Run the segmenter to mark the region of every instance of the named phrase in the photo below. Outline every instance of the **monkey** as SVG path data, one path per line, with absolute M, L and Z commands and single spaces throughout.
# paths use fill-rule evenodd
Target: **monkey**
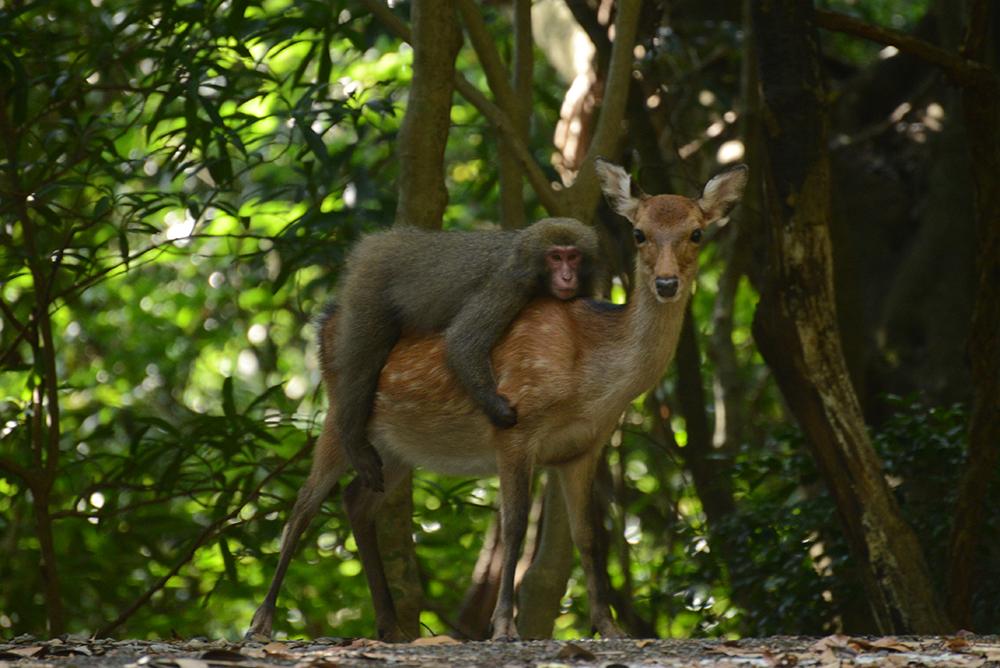
M 571 218 L 547 218 L 517 231 L 440 232 L 400 226 L 364 237 L 348 255 L 336 306 L 340 321 L 334 343 L 333 367 L 337 424 L 345 452 L 364 483 L 376 491 L 383 489 L 380 457 L 365 435 L 375 398 L 379 377 L 390 351 L 403 333 L 444 332 L 447 364 L 472 399 L 496 427 L 503 429 L 516 425 L 517 411 L 497 390 L 490 358 L 492 348 L 521 309 L 534 297 L 547 295 L 564 301 L 579 296 L 593 297 L 601 269 L 598 259 L 598 238 L 594 230 Z

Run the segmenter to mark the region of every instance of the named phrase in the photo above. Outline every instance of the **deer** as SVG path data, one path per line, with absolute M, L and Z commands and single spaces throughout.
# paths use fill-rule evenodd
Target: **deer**
M 629 301 L 621 306 L 582 299 L 563 301 L 543 296 L 528 303 L 492 351 L 492 361 L 498 389 L 516 408 L 519 418 L 514 428 L 497 429 L 474 404 L 449 369 L 441 334 L 405 335 L 394 347 L 382 370 L 367 435 L 383 460 L 385 492 L 375 491 L 356 478 L 343 490 L 343 501 L 372 597 L 378 637 L 393 642 L 407 639 L 400 629 L 377 544 L 374 520 L 381 502 L 416 466 L 452 476 L 498 476 L 502 553 L 501 583 L 491 620 L 493 640 L 518 639 L 514 618 L 515 572 L 528 522 L 533 470 L 544 466 L 555 472 L 568 512 L 571 533 L 586 579 L 592 628 L 608 639 L 624 636 L 612 615 L 606 574 L 599 573 L 590 508 L 591 490 L 602 451 L 632 399 L 656 386 L 675 354 L 685 310 L 696 279 L 698 251 L 705 229 L 725 218 L 742 195 L 749 171 L 744 164 L 729 168 L 708 181 L 697 199 L 668 193 L 652 196 L 642 193 L 622 167 L 600 159 L 595 165 L 604 194 L 612 209 L 631 223 L 636 245 L 635 283 Z M 266 596 L 254 615 L 246 637 L 270 637 L 280 586 L 301 536 L 349 465 L 339 439 L 332 395 L 329 409 L 315 444 L 311 468 L 283 530 L 277 567 Z M 332 344 L 337 325 L 336 309 L 331 307 L 320 319 L 320 363 L 328 397 L 336 386 Z

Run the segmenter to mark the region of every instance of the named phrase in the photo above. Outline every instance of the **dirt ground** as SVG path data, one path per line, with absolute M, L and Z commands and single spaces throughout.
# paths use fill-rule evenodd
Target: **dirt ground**
M 251 642 L 236 643 L 198 639 L 168 642 L 80 638 L 73 636 L 44 641 L 26 635 L 0 643 L 0 668 L 56 668 L 110 666 L 118 668 L 265 668 L 284 666 L 299 668 L 355 667 L 476 666 L 555 668 L 578 666 L 598 666 L 602 668 L 661 666 L 779 667 L 816 666 L 820 668 L 862 666 L 1000 667 L 1000 636 L 961 635 L 952 637 L 903 637 L 869 638 L 830 636 L 825 638 L 779 637 L 734 641 L 690 640 L 604 640 L 504 642 L 459 642 L 445 637 L 425 638 L 409 644 L 387 644 L 369 640 L 324 638 L 311 641 Z

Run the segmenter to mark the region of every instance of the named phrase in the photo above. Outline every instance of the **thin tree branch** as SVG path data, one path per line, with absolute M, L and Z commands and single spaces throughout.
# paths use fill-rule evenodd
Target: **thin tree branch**
M 501 110 L 509 116 L 513 116 L 515 107 L 514 94 L 507 70 L 502 61 L 493 38 L 490 34 L 477 3 L 472 0 L 457 0 L 458 8 L 476 54 L 487 80 L 488 86 L 493 93 Z
M 488 85 L 502 111 L 511 122 L 518 137 L 522 142 L 527 143 L 528 118 L 522 111 L 525 103 L 518 99 L 510 80 L 510 76 L 480 11 L 472 0 L 458 0 L 458 6 L 473 46 L 487 79 Z M 525 223 L 523 187 L 524 172 L 516 155 L 512 152 L 507 138 L 501 133 L 498 138 L 499 150 L 500 214 L 501 225 L 509 230 L 523 227 Z M 527 95 L 530 100 L 530 88 Z
M 565 213 L 565 196 L 552 188 L 550 181 L 535 159 L 527 145 L 519 138 L 512 122 L 499 107 L 491 102 L 461 74 L 456 71 L 455 80 L 455 89 L 486 118 L 508 142 L 511 150 L 524 167 L 527 179 L 536 193 L 543 207 L 552 215 L 559 215 Z M 379 0 L 361 0 L 371 13 L 397 37 L 406 43 L 412 43 L 412 34 L 408 26 L 394 14 Z
M 554 189 L 549 178 L 540 167 L 526 144 L 518 138 L 516 131 L 510 119 L 495 105 L 487 100 L 484 95 L 462 76 L 456 80 L 456 88 L 460 94 L 492 123 L 508 142 L 511 150 L 521 163 L 525 170 L 527 179 L 535 191 L 543 207 L 552 215 L 563 215 L 567 208 L 567 198 L 563 193 Z
M 870 24 L 840 13 L 817 9 L 815 13 L 815 21 L 818 26 L 825 29 L 857 36 L 880 44 L 894 46 L 900 51 L 914 56 L 941 68 L 959 85 L 975 85 L 995 78 L 992 72 L 982 64 L 965 58 L 935 45 L 902 32 Z M 973 38 L 972 45 L 977 42 Z
M 514 35 L 513 86 L 515 94 L 515 103 L 526 116 L 530 115 L 531 106 L 530 102 L 533 85 L 533 46 L 531 4 L 531 0 L 515 0 L 514 15 Z
M 0 470 L 4 470 L 22 479 L 28 486 L 32 490 L 37 483 L 37 477 L 31 470 L 20 465 L 8 459 L 0 458 Z
M 9 347 L 0 354 L 0 369 L 4 368 L 7 363 L 8 359 L 13 357 L 19 344 L 29 336 L 29 331 L 27 327 L 20 322 L 4 300 L 0 300 L 0 309 L 6 319 L 17 331 L 17 335 L 11 343 Z
M 239 514 L 245 505 L 259 496 L 263 487 L 293 463 L 303 457 L 313 446 L 314 438 L 310 437 L 302 448 L 263 478 L 242 500 L 236 507 L 227 514 L 204 528 L 173 567 L 152 585 L 130 605 L 114 620 L 96 631 L 95 637 L 106 637 L 119 627 L 152 598 L 154 594 L 165 586 L 168 581 L 178 573 L 183 566 L 189 562 L 203 545 L 220 533 L 220 529 Z
M 634 58 L 633 51 L 642 2 L 636 1 L 618 3 L 614 26 L 614 40 L 600 112 L 594 135 L 575 181 L 567 190 L 567 198 L 572 206 L 572 215 L 585 220 L 590 219 L 600 197 L 600 193 L 594 163 L 597 157 L 615 157 L 618 152 L 632 75 Z
M 203 488 L 201 489 L 191 489 L 175 494 L 138 501 L 134 503 L 108 510 L 100 509 L 92 511 L 81 511 L 68 509 L 54 512 L 50 514 L 51 519 L 56 520 L 71 518 L 80 518 L 106 520 L 119 515 L 126 514 L 142 507 L 161 504 L 183 498 L 192 499 L 198 494 L 207 494 L 219 492 L 219 488 Z
M 982 61 L 984 57 L 987 33 L 990 25 L 990 3 L 985 0 L 973 0 L 969 15 L 968 29 L 960 51 L 966 58 L 975 61 Z

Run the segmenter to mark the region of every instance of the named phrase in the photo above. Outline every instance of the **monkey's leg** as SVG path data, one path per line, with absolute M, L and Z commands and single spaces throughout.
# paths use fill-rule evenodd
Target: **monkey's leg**
M 341 441 L 347 456 L 366 486 L 378 491 L 383 489 L 382 462 L 377 452 L 367 439 L 367 425 L 372 412 L 379 378 L 387 357 L 400 336 L 400 328 L 393 315 L 368 305 L 357 308 L 344 308 L 338 328 L 338 343 L 336 355 L 336 386 L 335 397 Z
M 531 462 L 520 452 L 509 451 L 498 454 L 501 503 L 501 531 L 503 560 L 497 601 L 492 617 L 492 640 L 515 640 L 519 637 L 513 620 L 514 592 L 514 577 L 527 526 L 531 500 L 530 495 L 532 469 Z
M 411 640 L 400 629 L 394 603 L 385 573 L 376 535 L 375 516 L 387 493 L 397 487 L 412 470 L 390 458 L 386 463 L 385 470 L 386 493 L 376 491 L 364 485 L 357 479 L 348 485 L 344 493 L 344 503 L 368 584 L 374 607 L 378 639 L 390 642 L 405 642 Z
M 524 301 L 508 297 L 505 303 L 500 294 L 492 300 L 494 290 L 486 289 L 469 300 L 452 321 L 445 333 L 445 345 L 448 364 L 475 403 L 481 408 L 493 424 L 502 429 L 513 427 L 517 422 L 517 413 L 506 398 L 498 394 L 491 363 L 491 353 L 494 346 L 513 319 L 524 305 Z
M 614 621 L 610 611 L 610 593 L 608 588 L 607 573 L 599 573 L 597 565 L 604 562 L 596 553 L 596 546 L 593 537 L 592 490 L 597 461 L 602 449 L 598 448 L 593 452 L 561 465 L 557 469 L 568 513 L 572 538 L 581 555 L 581 563 L 586 577 L 592 626 L 605 638 L 619 638 L 625 635 Z
M 337 481 L 345 472 L 347 463 L 343 451 L 338 445 L 335 423 L 332 411 L 328 411 L 321 433 L 315 445 L 310 474 L 298 493 L 296 502 L 283 530 L 278 565 L 266 596 L 254 615 L 249 629 L 244 636 L 249 639 L 257 634 L 270 637 L 278 594 L 286 572 L 294 554 L 301 535 L 311 522 Z

